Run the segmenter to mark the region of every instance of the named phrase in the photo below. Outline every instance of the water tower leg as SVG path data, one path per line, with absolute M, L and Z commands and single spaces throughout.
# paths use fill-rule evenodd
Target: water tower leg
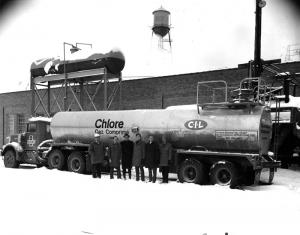
M 119 110 L 122 110 L 123 109 L 122 98 L 122 74 L 120 74 L 119 81 Z
M 104 72 L 104 101 L 103 110 L 107 110 L 107 70 L 105 67 Z

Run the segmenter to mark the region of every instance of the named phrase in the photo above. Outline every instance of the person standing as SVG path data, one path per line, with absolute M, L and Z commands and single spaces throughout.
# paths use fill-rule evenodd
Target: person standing
M 159 166 L 162 172 L 162 174 L 163 178 L 162 183 L 168 183 L 168 180 L 169 168 L 172 157 L 172 147 L 170 143 L 167 143 L 166 137 L 164 134 L 162 137 L 162 143 L 159 145 L 160 149 L 160 161 Z
M 141 136 L 138 132 L 136 135 L 136 140 L 134 144 L 133 151 L 132 166 L 136 167 L 135 168 L 136 174 L 136 180 L 139 181 L 140 177 L 140 172 L 141 174 L 141 180 L 144 181 L 145 179 L 143 166 L 145 155 L 145 145 L 141 138 Z
M 123 179 L 126 179 L 126 171 L 128 171 L 128 174 L 130 180 L 131 178 L 132 158 L 133 154 L 133 148 L 134 144 L 133 141 L 129 140 L 129 136 L 130 137 L 128 133 L 125 133 L 124 138 L 125 139 L 121 142 L 122 156 L 122 165 Z
M 145 165 L 148 169 L 149 173 L 149 182 L 151 182 L 151 180 L 154 184 L 156 182 L 157 170 L 159 163 L 160 154 L 159 152 L 159 148 L 158 144 L 154 141 L 154 139 L 152 135 L 150 135 L 148 141 L 145 146 Z
M 117 136 L 114 136 L 113 139 L 113 143 L 110 147 L 109 152 L 110 172 L 110 178 L 112 179 L 114 178 L 113 173 L 115 168 L 117 171 L 117 178 L 119 179 L 121 178 L 121 174 L 120 167 L 122 155 L 121 145 L 120 144 Z
M 89 154 L 91 159 L 91 163 L 92 173 L 93 178 L 101 178 L 101 171 L 102 165 L 104 161 L 105 149 L 103 142 L 101 142 L 100 135 L 97 133 L 96 132 L 94 136 L 94 140 L 89 146 L 88 152 Z

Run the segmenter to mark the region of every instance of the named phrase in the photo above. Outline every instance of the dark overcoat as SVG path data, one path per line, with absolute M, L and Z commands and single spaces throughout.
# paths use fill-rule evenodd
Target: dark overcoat
M 161 144 L 159 145 L 160 149 L 160 162 L 159 164 L 160 168 L 162 166 L 167 166 L 169 165 L 169 161 L 171 161 L 172 157 L 172 147 L 170 143 L 165 143 L 167 144 Z
M 145 145 L 143 141 L 137 141 L 139 142 L 135 142 L 134 145 L 133 151 L 132 166 L 133 166 L 137 167 L 142 166 L 142 161 L 144 160 L 145 156 Z
M 158 167 L 159 163 L 160 157 L 159 147 L 157 143 L 155 142 L 149 143 L 148 141 L 145 146 L 145 166 L 149 168 L 153 168 Z
M 110 147 L 109 155 L 110 161 L 110 166 L 113 167 L 120 167 L 120 164 L 122 156 L 122 152 L 120 143 L 113 143 Z
M 133 141 L 129 140 L 125 140 L 121 142 L 122 156 L 122 166 L 125 168 L 131 168 L 132 165 L 133 149 L 134 144 Z
M 89 145 L 89 149 L 88 150 L 91 160 L 91 164 L 96 164 L 105 162 L 104 161 L 105 151 L 105 147 L 103 143 L 101 142 L 97 143 L 96 140 Z

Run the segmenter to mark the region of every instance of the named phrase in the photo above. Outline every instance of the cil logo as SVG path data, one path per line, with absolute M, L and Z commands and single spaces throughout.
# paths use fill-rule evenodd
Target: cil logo
M 187 129 L 194 130 L 199 130 L 204 129 L 207 125 L 207 123 L 205 121 L 201 120 L 189 120 L 191 121 L 187 121 L 184 125 Z

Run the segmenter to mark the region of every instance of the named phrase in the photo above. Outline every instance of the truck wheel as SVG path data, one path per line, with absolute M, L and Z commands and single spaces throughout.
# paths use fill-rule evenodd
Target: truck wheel
M 212 184 L 216 184 L 224 186 L 228 186 L 228 185 L 232 186 L 236 186 L 237 182 L 237 172 L 235 167 L 232 163 L 224 161 L 216 163 L 211 167 L 210 172 L 210 180 Z
M 13 150 L 9 150 L 5 152 L 4 157 L 4 164 L 6 168 L 17 168 L 19 167 L 19 163 L 16 159 L 16 154 Z
M 85 161 L 80 152 L 72 152 L 68 158 L 68 171 L 73 172 L 79 173 L 83 174 L 84 173 L 86 168 L 85 163 Z
M 56 149 L 52 151 L 51 151 L 48 158 L 48 167 L 51 169 L 55 169 L 62 170 L 64 165 L 64 156 L 62 152 L 60 150 Z
M 205 169 L 204 165 L 200 162 L 193 160 L 185 160 L 181 165 L 178 172 L 178 178 L 181 183 L 185 182 L 190 183 L 200 184 L 204 184 L 205 180 Z

